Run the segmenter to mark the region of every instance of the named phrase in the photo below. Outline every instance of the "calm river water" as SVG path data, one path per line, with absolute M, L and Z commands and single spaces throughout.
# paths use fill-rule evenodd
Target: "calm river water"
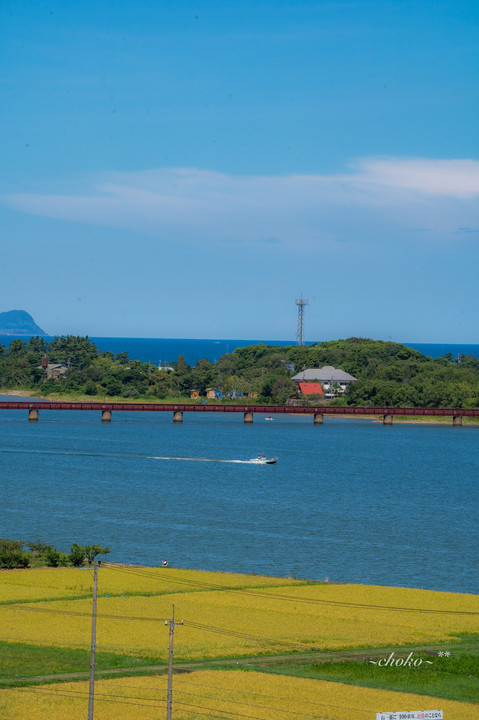
M 173 425 L 171 413 L 114 413 L 111 424 L 100 423 L 100 413 L 44 411 L 38 423 L 27 422 L 27 411 L 0 411 L 0 505 L 2 509 L 0 536 L 26 540 L 39 538 L 67 551 L 73 542 L 109 545 L 111 560 L 158 565 L 164 558 L 177 567 L 264 573 L 349 582 L 405 586 L 478 593 L 479 429 L 442 426 L 387 426 L 362 420 L 325 419 L 324 426 L 314 426 L 311 418 L 276 416 L 272 423 L 257 414 L 252 426 L 244 425 L 242 415 L 201 416 L 185 413 L 183 425 Z M 275 466 L 258 466 L 243 462 L 261 452 L 280 458 Z

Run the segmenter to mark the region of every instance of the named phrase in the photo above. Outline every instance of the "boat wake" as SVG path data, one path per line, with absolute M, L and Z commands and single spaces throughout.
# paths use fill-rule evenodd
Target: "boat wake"
M 242 464 L 250 464 L 254 461 L 249 460 L 229 459 L 208 458 L 204 457 L 193 457 L 171 456 L 149 456 L 148 455 L 149 459 L 158 460 L 182 461 L 203 462 L 227 463 Z
M 89 457 L 87 458 L 103 458 L 107 457 L 117 459 L 146 459 L 170 461 L 210 462 L 221 463 L 246 464 L 258 464 L 257 459 L 246 460 L 234 459 L 226 459 L 199 457 L 169 456 L 157 456 L 141 455 L 125 453 L 113 453 L 87 452 L 67 450 L 55 450 L 33 449 L 35 450 L 21 448 L 15 449 L 0 448 L 0 454 L 7 453 L 12 454 L 35 455 L 60 456 Z

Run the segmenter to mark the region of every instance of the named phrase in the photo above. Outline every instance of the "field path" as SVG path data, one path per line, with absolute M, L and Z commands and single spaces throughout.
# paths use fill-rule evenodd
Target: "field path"
M 277 663 L 302 664 L 308 664 L 346 660 L 351 661 L 361 661 L 378 656 L 386 656 L 394 651 L 397 657 L 406 656 L 411 651 L 429 653 L 432 657 L 445 647 L 441 645 L 410 646 L 398 649 L 397 647 L 365 648 L 330 651 L 316 651 L 275 655 L 260 655 L 246 658 L 210 659 L 175 663 L 174 673 L 178 674 L 213 668 L 217 666 L 227 666 L 244 667 L 261 665 L 270 666 Z M 25 685 L 53 682 L 62 682 L 89 679 L 89 670 L 72 672 L 47 674 L 28 676 L 13 676 L 0 679 L 0 684 L 7 687 L 20 684 Z M 167 672 L 168 667 L 167 663 L 159 664 L 98 670 L 94 673 L 96 678 L 163 674 Z M 477 643 L 460 643 L 460 650 L 477 650 Z

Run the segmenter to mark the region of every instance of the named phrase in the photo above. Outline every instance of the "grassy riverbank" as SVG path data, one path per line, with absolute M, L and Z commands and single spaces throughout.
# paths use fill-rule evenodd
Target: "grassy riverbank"
M 203 402 L 206 402 L 205 398 L 197 399 L 180 396 L 174 396 L 163 398 L 155 398 L 148 395 L 132 398 L 119 395 L 100 395 L 94 396 L 77 393 L 59 392 L 50 392 L 47 394 L 38 393 L 33 390 L 21 389 L 23 390 L 15 390 L 0 388 L 0 395 L 11 397 L 18 397 L 63 402 L 106 403 L 166 404 L 186 404 L 197 405 Z M 261 405 L 261 401 L 248 399 L 207 399 L 208 405 L 237 405 L 254 404 Z M 268 405 L 264 404 L 266 410 Z

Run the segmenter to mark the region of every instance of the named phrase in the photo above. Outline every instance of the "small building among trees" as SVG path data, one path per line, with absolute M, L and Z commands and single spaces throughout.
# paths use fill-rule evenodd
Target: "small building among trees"
M 320 368 L 305 369 L 291 378 L 293 381 L 298 383 L 299 389 L 302 394 L 323 394 L 326 399 L 331 399 L 340 394 L 345 392 L 349 384 L 357 381 L 357 378 L 340 369 L 337 369 L 332 366 L 324 366 Z
M 44 355 L 42 359 L 42 364 L 37 368 L 43 370 L 44 374 L 44 378 L 47 380 L 52 379 L 57 379 L 63 376 L 68 371 L 68 367 L 61 363 L 49 363 L 46 355 Z

